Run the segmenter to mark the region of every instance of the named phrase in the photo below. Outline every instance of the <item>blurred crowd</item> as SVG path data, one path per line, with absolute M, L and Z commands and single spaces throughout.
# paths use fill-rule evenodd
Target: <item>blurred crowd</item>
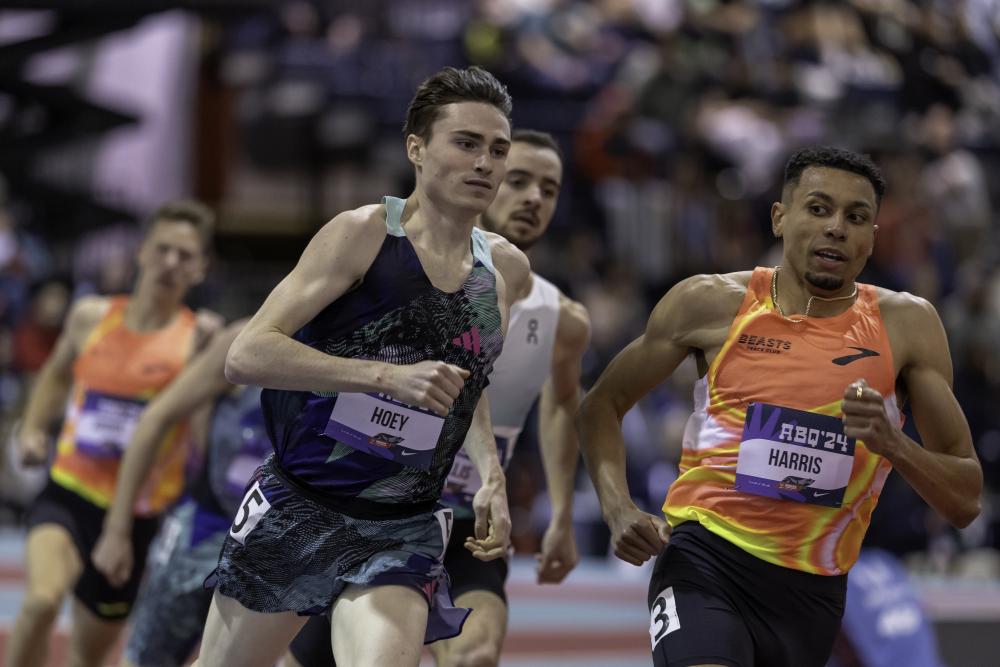
M 194 148 L 201 181 L 194 186 L 235 230 L 244 218 L 279 227 L 298 217 L 310 231 L 336 212 L 388 193 L 406 194 L 411 176 L 401 146 L 400 125 L 406 103 L 420 79 L 445 65 L 481 64 L 506 82 L 514 98 L 514 125 L 552 132 L 561 143 L 569 163 L 559 207 L 550 235 L 532 253 L 532 266 L 590 309 L 594 341 L 585 361 L 585 382 L 591 383 L 619 349 L 641 332 L 649 310 L 672 283 L 693 273 L 735 271 L 780 261 L 768 220 L 787 154 L 803 144 L 829 143 L 870 153 L 884 170 L 890 187 L 879 214 L 877 247 L 862 280 L 926 297 L 936 305 L 949 332 L 957 395 L 967 415 L 988 483 L 982 518 L 963 532 L 946 528 L 894 475 L 873 522 L 871 540 L 938 572 L 975 571 L 983 563 L 1000 573 L 1000 397 L 1000 217 L 1000 180 L 987 177 L 1000 166 L 1000 0 L 851 0 L 847 1 L 739 0 L 292 0 L 273 12 L 202 26 L 200 123 L 223 129 Z M 4 191 L 0 199 L 0 403 L 7 426 L 17 417 L 25 390 L 55 340 L 71 294 L 124 290 L 135 228 L 122 224 L 56 243 L 39 232 L 30 201 Z M 695 373 L 687 366 L 625 418 L 631 488 L 649 510 L 658 506 L 674 474 Z M 532 550 L 547 519 L 540 464 L 528 443 L 510 473 L 518 548 Z M 583 553 L 605 553 L 596 501 L 581 475 L 577 509 Z M 222 241 L 215 281 L 202 296 L 206 305 L 229 313 L 238 299 Z M 256 278 L 268 284 L 286 267 L 276 266 Z

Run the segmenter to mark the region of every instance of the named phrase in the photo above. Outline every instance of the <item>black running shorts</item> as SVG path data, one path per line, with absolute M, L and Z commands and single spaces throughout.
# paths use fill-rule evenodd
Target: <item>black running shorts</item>
M 761 560 L 693 522 L 685 522 L 674 529 L 669 544 L 656 560 L 648 594 L 652 651 L 654 667 L 687 667 L 704 664 L 718 664 L 733 667 L 823 667 L 828 659 L 843 616 L 846 597 L 846 576 L 821 576 L 781 567 Z

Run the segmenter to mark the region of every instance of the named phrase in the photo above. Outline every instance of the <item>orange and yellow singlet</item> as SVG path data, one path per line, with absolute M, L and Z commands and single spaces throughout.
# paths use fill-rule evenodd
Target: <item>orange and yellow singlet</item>
M 109 507 L 114 494 L 121 457 L 144 406 L 177 376 L 189 357 L 195 332 L 195 316 L 186 308 L 181 309 L 169 325 L 159 330 L 144 332 L 131 331 L 124 324 L 124 312 L 128 297 L 114 297 L 105 315 L 88 337 L 74 365 L 74 383 L 51 472 L 54 481 L 103 509 Z M 187 437 L 186 426 L 173 426 L 160 444 L 154 467 L 134 507 L 136 516 L 151 516 L 161 513 L 182 491 L 187 448 L 181 440 Z
M 856 560 L 873 511 L 891 466 L 885 458 L 871 453 L 858 440 L 840 507 L 829 507 L 736 491 L 736 470 L 749 407 L 753 402 L 840 419 L 843 394 L 848 385 L 861 378 L 883 395 L 889 419 L 902 423 L 894 392 L 895 372 L 889 343 L 878 306 L 876 288 L 859 283 L 856 304 L 840 315 L 828 318 L 807 318 L 797 324 L 780 317 L 769 295 L 773 269 L 757 268 L 752 274 L 745 297 L 721 350 L 695 388 L 695 409 L 686 429 L 679 477 L 670 488 L 663 509 L 671 526 L 693 520 L 764 561 L 813 574 L 834 575 L 844 574 Z M 803 453 L 799 475 L 785 478 L 782 487 L 808 486 L 817 476 L 818 464 Z M 788 465 L 788 456 L 777 449 L 772 450 L 771 461 Z M 812 437 L 808 443 L 804 444 L 820 448 L 824 439 Z

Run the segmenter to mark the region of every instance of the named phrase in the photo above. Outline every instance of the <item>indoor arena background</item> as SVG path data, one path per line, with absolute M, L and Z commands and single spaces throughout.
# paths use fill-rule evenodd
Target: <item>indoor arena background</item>
M 769 211 L 787 154 L 803 144 L 827 143 L 870 153 L 890 183 L 878 217 L 877 247 L 861 280 L 925 297 L 935 304 L 947 328 L 955 367 L 955 391 L 968 419 L 987 480 L 982 515 L 965 530 L 950 529 L 894 474 L 888 482 L 865 545 L 890 551 L 906 563 L 937 633 L 942 658 L 953 667 L 996 665 L 1000 644 L 1000 195 L 1000 0 L 864 0 L 813 2 L 786 0 L 266 0 L 5 2 L 0 10 L 0 423 L 4 446 L 0 523 L 0 645 L 9 629 L 23 592 L 23 511 L 38 480 L 12 467 L 8 443 L 32 380 L 54 343 L 71 297 L 129 290 L 140 221 L 166 199 L 195 195 L 219 211 L 219 225 L 210 277 L 194 294 L 191 305 L 214 309 L 230 319 L 251 313 L 298 256 L 310 235 L 336 213 L 413 187 L 400 132 L 406 106 L 420 80 L 446 65 L 482 64 L 506 84 L 514 99 L 514 125 L 551 132 L 567 157 L 564 184 L 553 226 L 531 256 L 533 268 L 590 309 L 594 338 L 583 364 L 587 387 L 619 349 L 640 333 L 653 303 L 676 281 L 693 273 L 734 271 L 778 263 L 780 252 L 770 233 Z M 649 665 L 645 591 L 648 573 L 608 556 L 608 536 L 586 474 L 579 470 L 574 524 L 583 562 L 562 587 L 536 587 L 532 560 L 549 515 L 534 435 L 520 446 L 508 479 L 517 555 L 512 578 L 510 634 L 502 665 Z M 674 476 L 695 373 L 687 367 L 643 400 L 624 420 L 630 486 L 640 506 L 655 512 Z M 906 607 L 879 621 L 887 635 L 906 634 L 913 614 Z M 54 638 L 54 665 L 62 663 L 65 629 Z

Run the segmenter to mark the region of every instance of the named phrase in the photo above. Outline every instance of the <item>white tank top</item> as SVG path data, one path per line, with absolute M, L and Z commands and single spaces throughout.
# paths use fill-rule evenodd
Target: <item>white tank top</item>
M 551 283 L 532 272 L 532 288 L 528 296 L 512 305 L 510 319 L 501 354 L 494 364 L 487 390 L 489 396 L 491 419 L 501 464 L 505 470 L 510 462 L 516 442 L 530 410 L 550 374 L 551 362 L 559 316 L 559 290 Z M 463 448 L 456 458 L 444 488 L 443 499 L 447 504 L 471 507 L 472 497 L 482 484 L 478 474 Z

